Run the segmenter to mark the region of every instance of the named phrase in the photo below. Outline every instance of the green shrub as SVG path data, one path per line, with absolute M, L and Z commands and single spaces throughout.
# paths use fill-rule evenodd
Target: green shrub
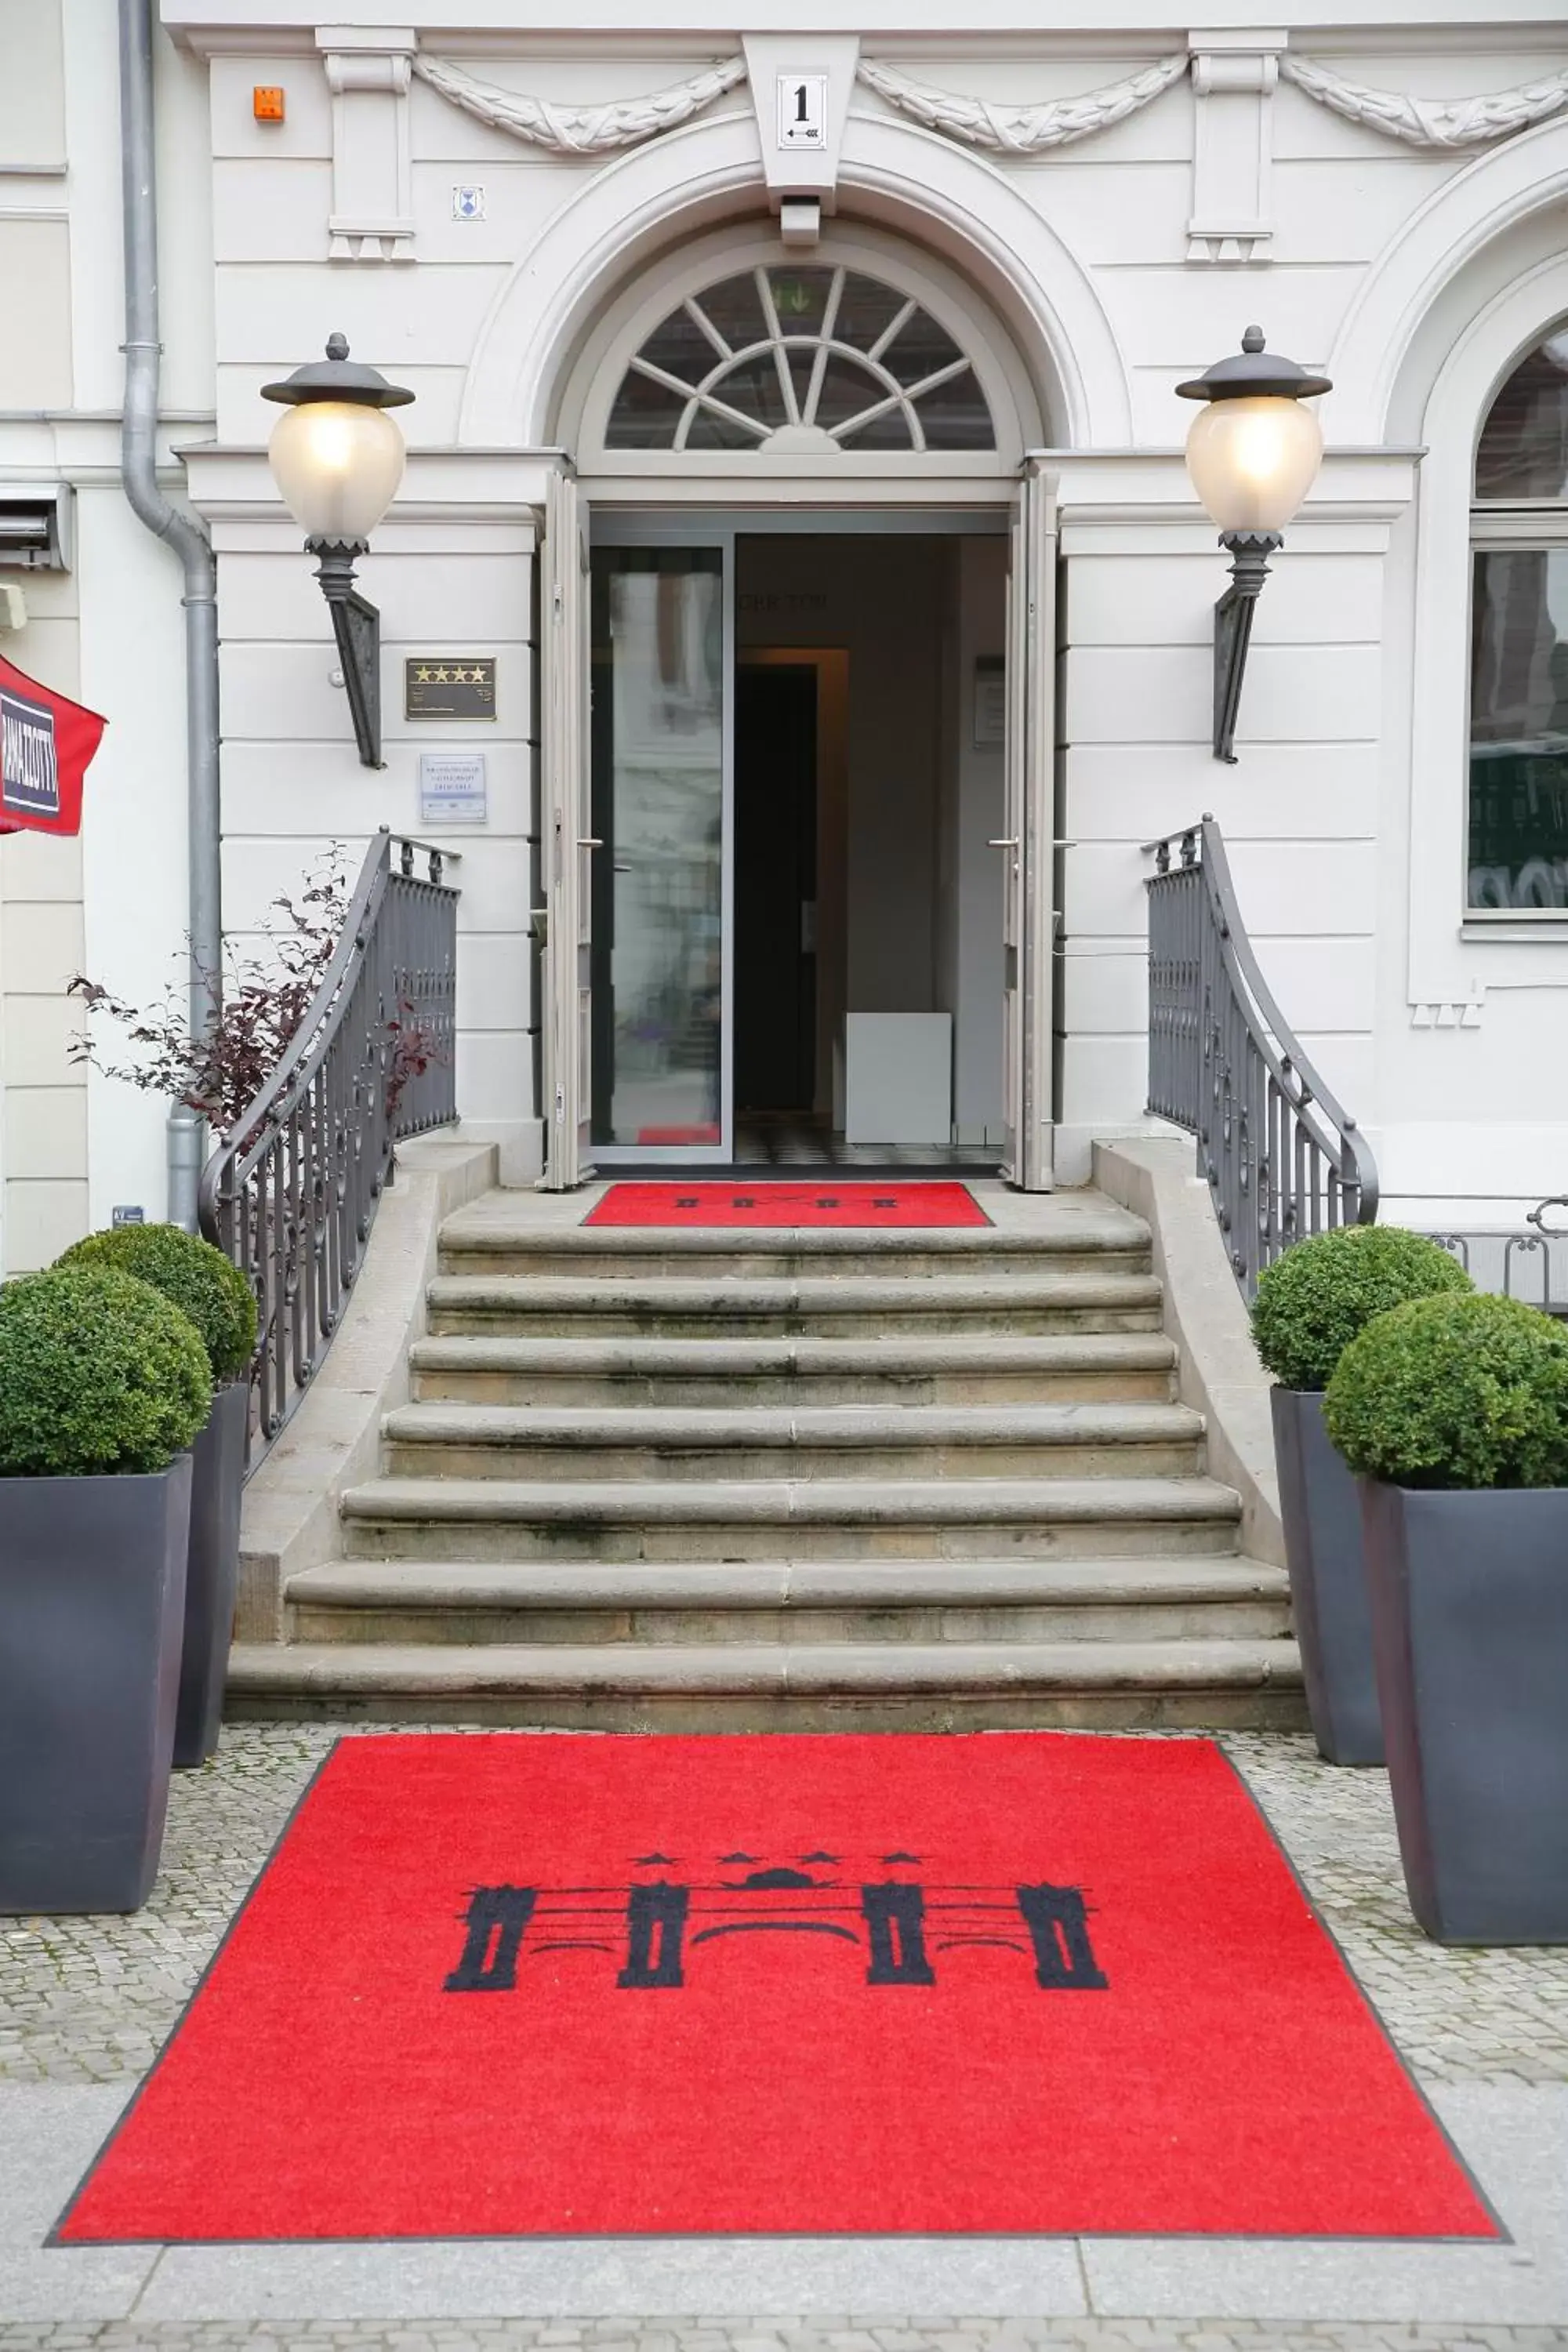
M 159 1472 L 191 1444 L 211 1410 L 211 1378 L 202 1340 L 184 1313 L 150 1286 L 119 1270 L 76 1265 L 25 1276 L 0 1288 L 0 1477 Z
M 1568 1486 L 1568 1330 L 1536 1307 L 1496 1296 L 1475 1294 L 1414 1300 L 1378 1317 L 1345 1350 L 1325 1392 L 1324 1417 L 1331 1438 L 1352 1469 L 1390 1484 L 1432 1488 L 1545 1487 Z
M 1378 1315 L 1408 1300 L 1441 1293 L 1473 1290 L 1468 1276 L 1449 1254 L 1429 1239 L 1394 1226 L 1349 1226 L 1316 1235 L 1289 1248 L 1261 1274 L 1252 1314 L 1253 1337 L 1263 1363 L 1284 1387 L 1312 1391 L 1325 1389 L 1345 1347 Z
M 254 1294 L 244 1276 L 219 1249 L 170 1223 L 125 1226 L 94 1233 L 67 1250 L 58 1264 L 110 1266 L 142 1280 L 163 1293 L 189 1318 L 205 1344 L 214 1381 L 221 1385 L 246 1371 L 256 1348 L 258 1315 Z

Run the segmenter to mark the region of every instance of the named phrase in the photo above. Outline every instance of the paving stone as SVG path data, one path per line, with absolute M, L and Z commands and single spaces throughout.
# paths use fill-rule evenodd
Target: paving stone
M 910 2352 L 942 2352 L 955 2337 L 973 2352 L 1010 2352 L 1021 2344 L 1047 2352 L 1568 2352 L 1568 2329 L 1547 2326 L 1302 2324 L 1184 2318 L 1151 2322 L 1089 2317 L 1026 2323 L 944 2317 L 932 2321 L 909 2319 L 898 2329 Z M 217 2321 L 162 2323 L 128 2319 L 91 2325 L 0 2321 L 0 2352 L 511 2352 L 542 2341 L 538 2325 L 500 2318 L 410 2324 L 398 2320 L 341 2322 Z M 698 2338 L 711 2335 L 726 2352 L 736 2352 L 760 2331 L 752 2320 L 741 2330 L 708 2329 L 660 2315 L 657 2324 L 681 2352 L 690 2352 Z M 821 2319 L 807 2325 L 777 2321 L 773 2331 L 794 2352 L 820 2352 L 852 2331 Z M 550 2340 L 562 2346 L 597 2343 L 600 2330 L 589 2321 L 551 2327 Z

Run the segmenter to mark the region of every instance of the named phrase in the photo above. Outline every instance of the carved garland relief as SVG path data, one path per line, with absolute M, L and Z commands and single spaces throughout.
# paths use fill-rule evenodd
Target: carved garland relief
M 1092 135 L 1121 121 L 1155 99 L 1187 71 L 1191 60 L 1184 51 L 1089 93 L 1030 105 L 1004 105 L 920 84 L 882 60 L 861 58 L 857 78 L 889 104 L 925 127 L 982 151 L 1027 156 Z M 412 70 L 453 103 L 481 121 L 563 156 L 607 153 L 671 131 L 708 107 L 744 79 L 747 67 L 740 56 L 718 62 L 695 77 L 643 98 L 582 108 L 545 102 L 479 80 L 446 60 L 417 52 Z M 1318 102 L 1350 120 L 1419 148 L 1456 150 L 1508 137 L 1568 109 L 1568 70 L 1510 90 L 1454 101 L 1426 100 L 1360 87 L 1311 60 L 1284 51 L 1279 58 L 1279 73 Z

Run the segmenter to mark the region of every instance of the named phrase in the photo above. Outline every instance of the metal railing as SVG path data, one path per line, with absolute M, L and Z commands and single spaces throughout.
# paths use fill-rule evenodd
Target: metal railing
M 1199 824 L 1144 846 L 1156 861 L 1149 879 L 1149 1110 L 1193 1133 L 1234 1273 L 1249 1300 L 1261 1270 L 1294 1242 L 1323 1229 L 1376 1219 L 1376 1167 L 1353 1119 L 1339 1107 L 1285 1024 L 1254 956 L 1239 915 L 1219 827 L 1207 814 Z
M 1524 1223 L 1531 1232 L 1503 1226 L 1476 1226 L 1442 1230 L 1416 1227 L 1455 1256 L 1479 1289 L 1509 1297 L 1517 1297 L 1563 1320 L 1568 1320 L 1568 1229 L 1548 1223 L 1549 1212 L 1568 1209 L 1568 1196 L 1550 1196 L 1526 1213 Z
M 357 1273 L 397 1142 L 455 1118 L 456 890 L 441 880 L 447 852 L 382 830 L 370 845 L 331 961 L 279 1066 L 205 1166 L 199 1195 L 200 1230 L 245 1273 L 256 1291 L 259 1315 L 249 1446 L 253 1469 L 277 1437 L 322 1362 Z M 415 874 L 418 856 L 428 861 L 426 877 Z

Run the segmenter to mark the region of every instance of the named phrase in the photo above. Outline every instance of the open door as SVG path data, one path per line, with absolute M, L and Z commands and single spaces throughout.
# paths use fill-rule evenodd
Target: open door
M 1011 526 L 1007 600 L 1007 673 L 1005 835 L 995 845 L 1002 856 L 1004 897 L 1004 1178 L 1026 1192 L 1049 1190 L 1053 1185 L 1052 1075 L 1054 904 L 1054 727 L 1056 521 L 1053 491 L 1036 460 L 1025 465 Z
M 575 479 L 557 473 L 549 481 L 541 566 L 541 866 L 546 926 L 542 963 L 543 1116 L 545 1127 L 543 1190 L 569 1190 L 590 1174 L 588 1140 L 591 1108 L 591 867 L 595 845 L 589 826 L 589 694 L 586 517 Z

